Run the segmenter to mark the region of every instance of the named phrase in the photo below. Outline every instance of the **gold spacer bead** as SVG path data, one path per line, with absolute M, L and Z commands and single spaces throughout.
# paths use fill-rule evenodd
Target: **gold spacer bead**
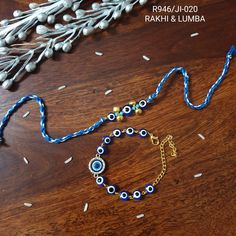
M 120 122 L 124 120 L 124 117 L 122 116 L 117 116 L 117 121 Z
M 120 112 L 120 107 L 113 107 L 113 111 L 116 112 Z
M 137 103 L 135 101 L 131 101 L 130 100 L 129 105 L 133 106 Z
M 141 115 L 143 111 L 140 109 L 136 109 L 135 112 L 136 115 Z

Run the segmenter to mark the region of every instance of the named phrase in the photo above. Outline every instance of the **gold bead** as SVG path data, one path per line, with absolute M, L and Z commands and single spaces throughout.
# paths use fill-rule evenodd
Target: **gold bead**
M 120 122 L 124 120 L 124 117 L 122 116 L 117 116 L 117 121 Z
M 120 107 L 113 107 L 113 111 L 116 112 L 120 112 Z
M 136 109 L 135 112 L 136 115 L 141 115 L 143 111 L 140 109 Z
M 133 106 L 137 103 L 135 101 L 131 101 L 130 100 L 129 105 Z

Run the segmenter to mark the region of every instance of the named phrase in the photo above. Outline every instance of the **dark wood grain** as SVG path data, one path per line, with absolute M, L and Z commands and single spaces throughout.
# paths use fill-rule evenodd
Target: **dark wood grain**
M 193 111 L 183 103 L 183 81 L 181 76 L 176 76 L 166 84 L 165 89 L 155 104 L 143 116 L 130 118 L 126 123 L 105 125 L 94 133 L 60 145 L 47 144 L 40 135 L 38 106 L 31 101 L 15 114 L 5 132 L 6 146 L 0 146 L 0 235 L 172 235 L 218 235 L 223 236 L 236 234 L 236 202 L 235 119 L 236 61 L 234 60 L 227 78 L 216 92 L 210 105 L 202 111 Z M 61 54 L 56 56 L 56 60 L 47 60 L 37 73 L 29 76 L 20 83 L 18 89 L 14 92 L 0 90 L 1 98 L 0 116 L 2 117 L 10 106 L 20 97 L 27 94 L 37 94 L 45 99 L 48 109 L 48 130 L 53 137 L 58 137 L 88 126 L 107 113 L 116 105 L 122 105 L 131 100 L 145 97 L 154 91 L 163 74 L 175 65 L 184 66 L 191 75 L 191 97 L 196 104 L 201 102 L 210 86 L 221 72 L 226 52 L 232 44 L 236 44 L 236 7 L 235 0 L 211 0 L 173 1 L 160 1 L 160 5 L 199 5 L 201 14 L 206 17 L 207 23 L 175 23 L 144 23 L 144 15 L 151 13 L 152 3 L 123 18 L 107 31 L 82 40 L 71 54 Z M 173 134 L 178 150 L 178 158 L 168 158 L 168 173 L 158 188 L 158 193 L 140 202 L 121 202 L 115 197 L 107 196 L 104 190 L 97 187 L 87 168 L 88 163 L 102 137 L 116 127 L 124 128 L 130 125 L 139 128 L 144 127 L 162 137 Z M 150 181 L 157 175 L 161 169 L 158 150 L 144 141 L 125 139 L 111 147 L 107 176 L 122 188 L 132 190 Z M 0 5 L 0 18 L 10 17 L 14 8 L 26 9 L 28 1 L 23 0 L 13 1 L 1 0 Z M 72 162 L 65 166 L 63 161 L 71 156 L 75 157 Z M 23 202 L 33 202 L 33 208 L 23 207 Z M 94 55 L 94 51 L 103 51 L 104 57 L 98 57 Z M 89 202 L 89 210 L 84 214 L 83 209 L 85 202 Z M 148 63 L 141 58 L 144 54 L 152 58 Z M 57 91 L 58 87 L 65 84 L 68 86 L 64 91 Z M 189 38 L 192 32 L 200 32 L 197 38 Z M 31 111 L 30 116 L 25 119 L 21 116 L 27 111 Z M 192 176 L 200 172 L 204 173 L 202 177 L 197 179 Z M 108 89 L 114 90 L 108 97 L 103 94 Z M 31 163 L 26 166 L 23 160 L 25 155 Z M 143 212 L 146 216 L 140 220 L 135 217 Z M 207 138 L 203 141 L 198 137 L 199 132 Z

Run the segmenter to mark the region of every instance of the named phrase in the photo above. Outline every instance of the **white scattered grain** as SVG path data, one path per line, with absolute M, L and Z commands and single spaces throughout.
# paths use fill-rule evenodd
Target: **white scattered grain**
M 21 117 L 26 118 L 28 115 L 29 117 L 30 112 L 28 111 Z
M 32 207 L 33 204 L 31 203 L 24 203 L 24 206 L 28 207 Z
M 147 61 L 150 61 L 150 58 L 145 55 L 143 55 L 143 59 Z
M 89 204 L 87 203 L 85 203 L 84 208 L 84 212 L 88 211 Z
M 140 214 L 135 217 L 138 219 L 143 218 L 145 215 L 144 214 Z
M 195 37 L 199 35 L 199 33 L 197 32 L 193 33 L 189 36 L 191 37 Z
M 204 174 L 202 173 L 198 173 L 194 175 L 194 178 L 198 178 L 202 176 Z
M 64 164 L 67 164 L 71 162 L 73 158 L 74 157 L 71 157 L 64 161 Z
M 101 52 L 96 51 L 95 54 L 98 56 L 103 56 L 103 53 Z
M 205 137 L 201 134 L 199 132 L 198 136 L 203 140 L 205 140 Z
M 111 90 L 107 90 L 105 93 L 106 96 L 110 94 L 111 92 L 112 94 L 112 90 L 110 89 Z
M 26 165 L 27 164 L 28 166 L 29 162 L 28 159 L 25 157 L 23 159 Z
M 68 86 L 64 85 L 57 88 L 59 89 L 56 90 L 60 90 L 59 91 L 64 89 Z

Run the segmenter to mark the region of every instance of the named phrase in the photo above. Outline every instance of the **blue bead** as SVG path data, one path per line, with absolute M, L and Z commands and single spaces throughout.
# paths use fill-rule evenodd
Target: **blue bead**
M 146 109 L 147 105 L 147 101 L 145 100 L 140 100 L 142 101 L 138 101 L 140 102 L 138 103 L 140 108 L 143 110 Z
M 107 182 L 106 178 L 102 176 L 98 176 L 96 179 L 96 181 L 97 185 L 102 186 Z
M 133 192 L 133 199 L 136 200 L 141 200 L 142 198 L 142 193 L 138 190 L 137 190 Z
M 148 194 L 151 194 L 155 192 L 155 188 L 152 184 L 148 184 L 145 186 L 145 190 L 146 190 Z
M 134 129 L 131 127 L 130 127 L 126 129 L 126 134 L 129 136 L 133 136 L 135 133 Z
M 124 116 L 130 116 L 131 115 L 133 111 L 131 106 L 129 105 L 127 105 L 123 107 L 122 111 Z
M 110 121 L 115 121 L 116 119 L 116 115 L 113 113 L 109 113 L 107 117 Z
M 113 135 L 118 138 L 119 137 L 121 137 L 122 133 L 120 129 L 116 129 L 113 131 Z
M 125 191 L 121 191 L 123 192 L 120 192 L 119 196 L 121 200 L 125 201 L 129 200 L 129 193 Z
M 114 195 L 117 190 L 117 187 L 114 185 L 109 185 L 107 188 L 107 193 L 113 195 Z
M 97 148 L 97 152 L 99 155 L 103 155 L 106 151 L 105 147 L 104 146 L 100 146 Z
M 104 136 L 102 140 L 103 140 L 103 143 L 107 145 L 111 143 L 112 141 L 111 137 L 107 136 Z
M 145 129 L 140 129 L 139 132 L 140 137 L 144 138 L 148 136 L 148 131 Z

